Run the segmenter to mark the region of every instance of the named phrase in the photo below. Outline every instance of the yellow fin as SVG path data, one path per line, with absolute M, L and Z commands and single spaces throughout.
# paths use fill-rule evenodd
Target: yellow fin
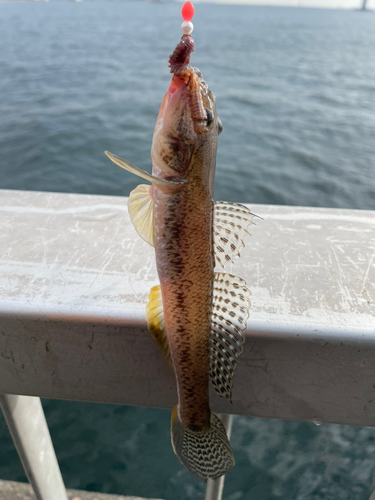
M 154 246 L 154 228 L 153 205 L 152 198 L 150 192 L 153 186 L 145 185 L 138 185 L 130 194 L 128 201 L 128 209 L 131 220 L 140 237 L 152 246 Z
M 200 479 L 204 481 L 208 479 L 217 479 L 229 471 L 235 464 L 233 453 L 224 426 L 218 417 L 211 412 L 210 425 L 209 429 L 199 430 L 191 430 L 179 420 L 177 405 L 175 406 L 172 413 L 171 424 L 171 434 L 172 444 L 175 454 L 186 468 Z
M 148 330 L 161 348 L 171 368 L 172 364 L 165 328 L 162 299 L 160 284 L 151 288 L 148 297 L 148 302 L 146 308 L 146 315 Z

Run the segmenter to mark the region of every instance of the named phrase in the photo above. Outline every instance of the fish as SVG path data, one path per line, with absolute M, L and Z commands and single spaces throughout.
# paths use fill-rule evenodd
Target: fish
M 249 224 L 253 223 L 254 214 L 245 206 L 233 202 L 214 201 L 214 183 L 218 137 L 223 128 L 217 113 L 215 97 L 198 69 L 190 66 L 190 55 L 195 50 L 191 35 L 184 34 L 169 59 L 171 81 L 158 113 L 151 146 L 152 174 L 142 170 L 110 152 L 104 152 L 118 166 L 150 182 L 150 185 L 141 184 L 131 192 L 128 201 L 128 211 L 138 235 L 155 248 L 156 265 L 160 284 L 151 288 L 146 309 L 146 318 L 149 331 L 162 350 L 176 378 L 178 403 L 173 409 L 171 419 L 171 439 L 174 452 L 184 466 L 201 480 L 216 479 L 225 474 L 234 466 L 235 460 L 225 429 L 220 419 L 210 410 L 209 397 L 210 379 L 218 395 L 231 401 L 234 374 L 243 349 L 244 337 L 250 304 L 250 291 L 242 278 L 223 272 L 224 265 L 239 255 Z

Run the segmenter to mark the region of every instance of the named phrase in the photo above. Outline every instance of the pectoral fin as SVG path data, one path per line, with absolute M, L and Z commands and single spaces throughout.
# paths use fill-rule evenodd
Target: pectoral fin
M 106 156 L 113 162 L 120 167 L 128 171 L 133 174 L 142 178 L 154 184 L 161 186 L 176 186 L 178 183 L 159 178 L 150 174 L 147 172 L 138 168 L 127 161 L 107 151 L 105 151 Z
M 128 210 L 130 218 L 139 236 L 152 246 L 154 246 L 154 222 L 153 209 L 152 190 L 152 186 L 141 184 L 131 192 L 128 201 Z
M 251 292 L 246 286 L 245 281 L 238 277 L 224 273 L 215 273 L 212 315 L 210 342 L 210 376 L 216 392 L 222 397 L 231 400 L 234 373 L 236 369 L 239 358 L 243 351 L 244 337 L 244 332 L 246 328 L 246 321 L 249 315 L 248 309 L 250 305 L 250 298 Z
M 148 302 L 146 308 L 146 315 L 148 330 L 161 348 L 171 368 L 172 364 L 165 328 L 162 299 L 160 284 L 151 288 L 148 297 Z

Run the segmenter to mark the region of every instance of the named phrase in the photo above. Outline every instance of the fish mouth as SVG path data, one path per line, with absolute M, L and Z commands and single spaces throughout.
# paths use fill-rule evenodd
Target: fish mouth
M 200 72 L 197 68 L 189 67 L 191 53 L 194 51 L 194 42 L 190 35 L 183 35 L 180 41 L 169 58 L 169 65 L 172 76 L 171 82 L 167 94 L 167 102 L 169 102 L 172 96 L 179 90 L 183 92 L 182 87 L 186 88 L 186 96 L 195 133 L 201 135 L 208 131 L 212 120 L 213 112 L 213 96 L 209 89 Z
M 184 178 L 188 173 L 194 152 L 206 141 L 212 139 L 213 143 L 217 140 L 219 122 L 216 114 L 215 99 L 204 80 L 199 70 L 189 66 L 190 56 L 194 49 L 194 43 L 189 35 L 183 35 L 169 59 L 169 64 L 172 75 L 171 82 L 162 102 L 156 122 L 152 142 L 151 153 L 155 174 L 159 176 L 161 171 L 166 175 L 176 175 L 180 178 Z

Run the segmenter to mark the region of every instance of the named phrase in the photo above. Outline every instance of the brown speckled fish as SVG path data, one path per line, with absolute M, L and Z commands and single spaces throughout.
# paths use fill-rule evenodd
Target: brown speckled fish
M 233 377 L 243 345 L 250 293 L 242 279 L 232 275 L 214 271 L 238 254 L 253 214 L 245 207 L 237 204 L 213 201 L 213 192 L 216 161 L 217 139 L 223 127 L 216 114 L 215 98 L 197 69 L 188 67 L 194 43 L 190 35 L 184 35 L 169 59 L 172 76 L 171 83 L 162 103 L 156 123 L 151 150 L 153 174 L 148 174 L 111 153 L 105 152 L 110 159 L 123 168 L 151 182 L 151 186 L 141 184 L 130 195 L 128 205 L 130 217 L 139 235 L 155 248 L 156 260 L 160 284 L 151 289 L 146 311 L 149 330 L 163 350 L 175 374 L 178 392 L 178 405 L 173 409 L 171 429 L 173 449 L 180 460 L 190 471 L 203 480 L 216 479 L 227 472 L 234 464 L 234 457 L 224 428 L 219 418 L 209 410 L 209 378 L 220 396 L 231 399 Z

